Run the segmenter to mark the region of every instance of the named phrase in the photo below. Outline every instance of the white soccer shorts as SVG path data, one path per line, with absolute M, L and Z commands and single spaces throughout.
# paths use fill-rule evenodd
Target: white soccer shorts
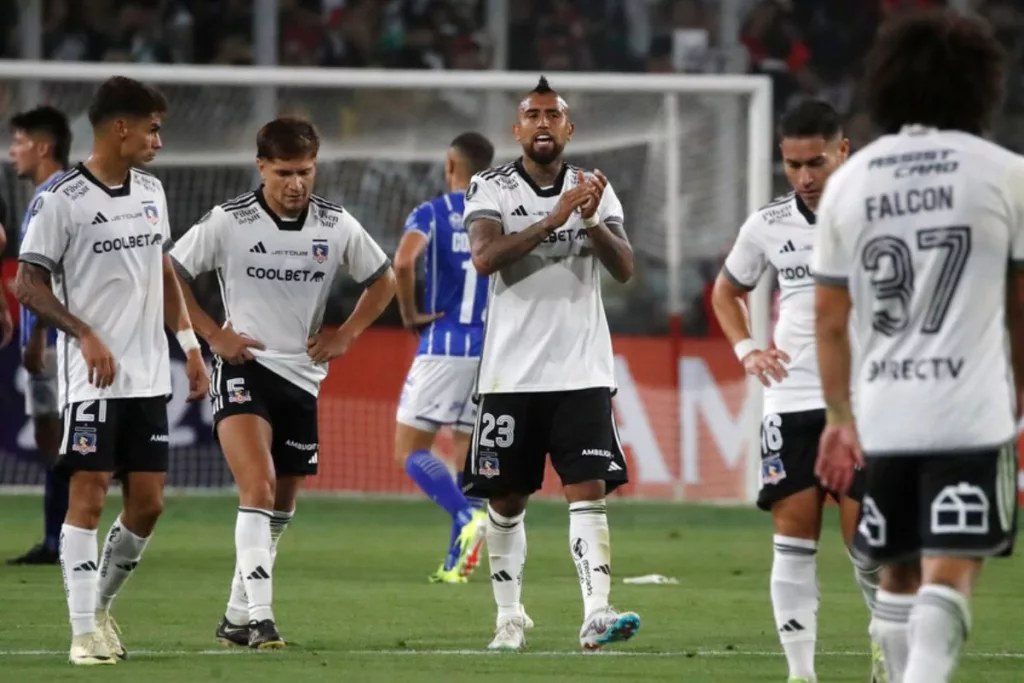
M 465 433 L 472 433 L 476 417 L 476 406 L 472 399 L 479 358 L 436 356 L 416 356 L 407 376 L 400 399 L 396 417 L 397 422 L 422 431 L 434 433 L 442 426 L 450 425 L 454 430 Z
M 26 405 L 26 415 L 30 417 L 38 417 L 60 414 L 57 372 L 57 355 L 56 348 L 51 346 L 44 351 L 44 371 L 39 375 L 28 374 L 25 393 Z

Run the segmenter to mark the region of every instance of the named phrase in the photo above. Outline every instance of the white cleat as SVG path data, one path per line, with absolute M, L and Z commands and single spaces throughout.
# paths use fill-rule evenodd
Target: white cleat
M 520 608 L 520 612 L 523 619 L 524 625 L 524 629 L 528 630 L 534 628 L 534 621 L 530 618 L 526 612 L 524 607 L 521 604 Z
M 109 652 L 113 656 L 123 660 L 127 658 L 127 653 L 120 640 L 119 636 L 121 631 L 116 622 L 107 610 L 99 610 L 95 615 L 98 632 L 106 644 Z
M 73 637 L 69 657 L 69 661 L 72 665 L 81 666 L 106 665 L 116 664 L 117 660 L 112 656 L 104 638 L 98 631 Z
M 524 648 L 526 641 L 524 631 L 526 625 L 522 616 L 515 616 L 506 618 L 499 622 L 496 629 L 495 637 L 488 646 L 488 650 L 497 651 L 519 651 Z
M 640 618 L 636 613 L 632 612 L 619 613 L 613 608 L 609 606 L 596 611 L 586 618 L 579 634 L 581 648 L 585 650 L 597 650 L 607 644 L 626 641 L 632 638 L 640 627 Z

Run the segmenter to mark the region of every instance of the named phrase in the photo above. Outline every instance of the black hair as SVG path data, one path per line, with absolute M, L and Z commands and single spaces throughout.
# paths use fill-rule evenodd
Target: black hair
M 487 169 L 491 166 L 494 156 L 494 145 L 484 136 L 475 132 L 465 132 L 456 137 L 449 146 L 457 151 L 465 160 L 468 166 L 465 170 L 472 175 Z
M 52 106 L 44 105 L 27 111 L 18 113 L 11 117 L 9 125 L 12 131 L 22 131 L 28 134 L 41 134 L 51 137 L 53 146 L 52 156 L 63 168 L 67 168 L 72 140 L 72 135 L 67 118 L 61 111 Z
M 556 92 L 551 87 L 545 76 L 541 76 L 537 84 L 530 94 L 551 94 Z
M 885 25 L 868 54 L 864 76 L 867 110 L 876 125 L 885 133 L 898 132 L 904 125 L 915 124 L 979 134 L 985 130 L 1002 96 L 1004 76 L 1004 52 L 986 22 L 947 10 L 912 11 Z
M 837 111 L 829 103 L 819 100 L 805 100 L 787 111 L 781 118 L 779 125 L 779 137 L 784 138 L 797 138 L 820 137 L 826 140 L 833 140 L 841 136 L 843 131 L 840 117 Z
M 153 115 L 166 113 L 168 108 L 167 99 L 159 90 L 131 78 L 117 76 L 109 79 L 100 85 L 94 94 L 88 110 L 89 120 L 94 127 L 119 117 L 145 118 Z
M 320 139 L 316 129 L 309 121 L 296 117 L 282 117 L 269 122 L 261 128 L 257 136 L 257 157 L 266 160 L 298 160 L 317 156 L 320 145 Z

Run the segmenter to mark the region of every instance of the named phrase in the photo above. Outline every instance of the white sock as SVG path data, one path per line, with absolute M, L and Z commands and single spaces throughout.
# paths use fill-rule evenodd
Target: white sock
M 855 571 L 855 579 L 861 591 L 868 609 L 873 613 L 876 596 L 879 587 L 881 566 L 861 558 L 851 551 L 849 555 Z
M 770 581 L 772 602 L 778 634 L 789 666 L 789 677 L 815 680 L 814 664 L 817 629 L 817 613 L 819 602 L 819 592 L 816 574 L 816 561 L 817 543 L 811 540 L 774 535 L 774 555 Z
M 235 534 L 237 566 L 242 576 L 246 593 L 249 599 L 248 612 L 250 621 L 273 620 L 272 603 L 272 567 L 270 521 L 273 515 L 270 511 L 239 506 Z
M 231 624 L 238 625 L 248 624 L 249 619 L 249 609 L 248 596 L 245 589 L 245 584 L 236 561 L 225 617 Z M 275 510 L 270 521 L 271 547 L 271 565 L 275 565 L 279 540 L 285 531 L 294 515 L 294 510 L 290 512 L 279 511 Z
M 611 584 L 610 538 L 605 499 L 596 501 L 582 501 L 569 504 L 570 524 L 569 522 L 570 551 L 576 567 L 583 598 L 584 619 L 596 611 L 608 607 Z
M 488 515 L 486 535 L 493 593 L 498 609 L 497 622 L 521 614 L 521 597 L 523 574 L 526 557 L 526 537 L 524 521 L 525 511 L 514 517 L 504 517 L 488 506 Z
M 913 594 L 896 594 L 880 589 L 876 593 L 875 605 L 869 631 L 872 640 L 880 646 L 883 652 L 885 669 L 889 683 L 902 683 L 904 679 L 904 672 L 907 666 L 909 645 L 908 640 L 908 623 L 913 605 L 916 599 Z
M 85 529 L 72 526 L 65 523 L 62 527 L 60 542 L 60 560 L 73 635 L 77 636 L 97 631 L 95 618 L 97 595 L 98 573 L 98 564 L 97 531 L 93 529 Z
M 150 539 L 140 537 L 124 527 L 119 516 L 112 525 L 107 535 L 101 555 L 97 600 L 97 610 L 109 610 L 111 603 L 127 580 L 135 570 Z
M 950 587 L 934 584 L 926 584 L 920 588 L 910 615 L 908 636 L 910 651 L 902 683 L 945 683 L 950 681 L 962 646 L 972 626 L 968 598 Z

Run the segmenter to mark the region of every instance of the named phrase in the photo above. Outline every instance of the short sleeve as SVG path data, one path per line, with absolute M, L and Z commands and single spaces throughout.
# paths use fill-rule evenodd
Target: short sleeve
M 46 268 L 52 273 L 59 273 L 63 256 L 70 242 L 72 228 L 69 208 L 61 198 L 51 192 L 43 192 L 36 197 L 30 207 L 28 222 L 21 244 L 19 260 Z
M 223 234 L 227 215 L 220 207 L 216 207 L 197 221 L 173 247 L 170 253 L 171 258 L 191 277 L 217 269 L 223 262 Z
M 838 201 L 837 179 L 833 177 L 827 185 L 820 202 L 817 213 L 815 244 L 812 259 L 812 268 L 815 280 L 818 284 L 846 288 L 850 272 L 851 255 L 847 253 L 846 245 L 843 243 L 842 236 L 846 230 L 840 225 L 839 216 L 843 213 L 836 205 Z
M 433 207 L 428 203 L 423 203 L 411 212 L 407 218 L 403 229 L 403 233 L 415 232 L 423 235 L 429 240 L 433 232 L 434 214 Z
M 1024 159 L 1020 159 L 1020 163 L 1015 164 L 1010 176 L 1007 190 L 1013 209 L 1012 221 L 1010 227 L 1010 261 L 1015 270 L 1024 270 Z
M 769 264 L 764 250 L 759 243 L 756 233 L 765 226 L 759 213 L 755 212 L 745 222 L 741 227 L 736 240 L 725 261 L 722 273 L 730 283 L 740 289 L 749 291 L 754 289 Z
M 602 222 L 606 224 L 617 224 L 622 226 L 624 222 L 623 209 L 620 201 L 611 185 L 609 183 L 605 188 L 598 209 L 598 214 Z
M 491 182 L 477 174 L 473 176 L 465 195 L 465 201 L 463 223 L 468 229 L 475 220 L 482 218 L 502 222 L 502 217 L 500 201 L 497 190 Z
M 174 245 L 169 219 L 169 214 L 167 201 L 165 193 L 162 190 L 160 194 L 161 203 L 159 221 L 162 237 L 162 249 L 164 253 L 170 252 Z
M 390 261 L 384 252 L 356 219 L 346 212 L 342 217 L 346 240 L 341 257 L 342 266 L 347 269 L 349 275 L 359 284 L 367 288 L 390 268 Z

